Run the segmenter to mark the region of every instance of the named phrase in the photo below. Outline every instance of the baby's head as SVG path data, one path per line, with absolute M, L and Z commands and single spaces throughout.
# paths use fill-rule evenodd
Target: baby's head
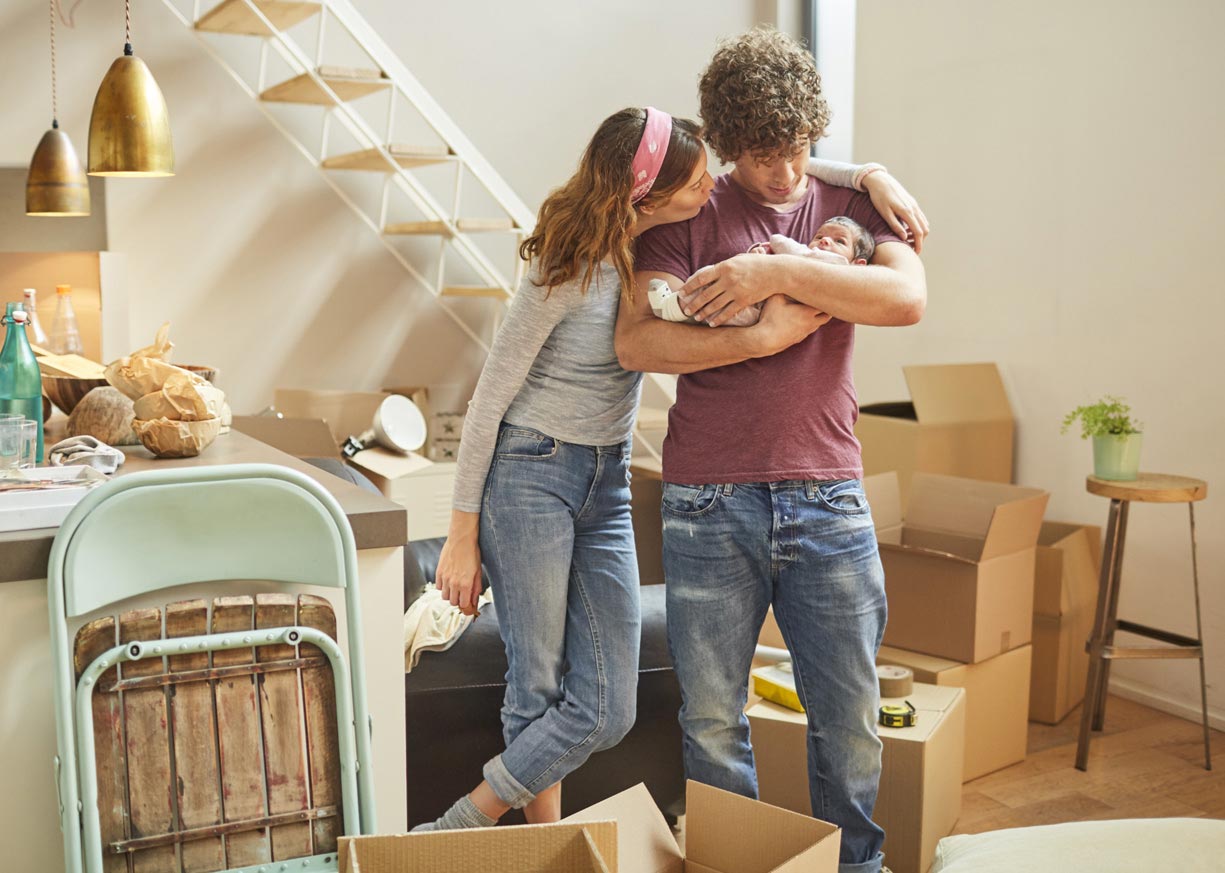
M 845 256 L 850 264 L 867 264 L 874 254 L 875 244 L 873 236 L 857 222 L 847 216 L 837 216 L 826 221 L 818 230 L 809 247 Z

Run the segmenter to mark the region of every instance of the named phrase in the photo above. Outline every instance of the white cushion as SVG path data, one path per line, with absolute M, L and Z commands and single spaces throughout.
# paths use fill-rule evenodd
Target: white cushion
M 939 842 L 931 873 L 1131 873 L 1200 873 L 1218 873 L 1225 870 L 1225 821 L 1211 819 L 1171 818 L 1077 822 L 946 837 Z

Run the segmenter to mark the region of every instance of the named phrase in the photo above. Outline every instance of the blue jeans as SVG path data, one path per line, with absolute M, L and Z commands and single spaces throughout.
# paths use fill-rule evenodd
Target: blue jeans
M 686 777 L 750 797 L 757 797 L 757 779 L 745 708 L 748 675 L 761 626 L 771 604 L 792 657 L 797 690 L 808 715 L 808 772 L 813 815 L 842 827 L 840 873 L 877 873 L 882 861 L 883 830 L 872 821 L 881 768 L 881 745 L 875 727 L 880 698 L 874 663 L 886 621 L 884 577 L 869 507 L 858 479 L 688 486 L 665 483 L 662 497 L 664 570 L 666 579 L 669 643 L 684 700 L 680 716 Z
M 596 447 L 564 443 L 531 428 L 502 425 L 485 491 L 480 522 L 480 547 L 493 591 L 508 660 L 507 685 L 502 714 L 506 750 L 484 766 L 484 777 L 502 801 L 518 809 L 584 763 L 592 753 L 616 745 L 635 723 L 640 625 L 639 581 L 630 510 L 629 443 Z

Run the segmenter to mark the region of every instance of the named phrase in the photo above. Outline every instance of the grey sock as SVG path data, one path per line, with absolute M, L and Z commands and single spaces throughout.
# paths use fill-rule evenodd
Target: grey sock
M 464 795 L 451 806 L 442 817 L 433 822 L 421 824 L 413 828 L 411 832 L 420 832 L 487 827 L 491 827 L 497 824 L 497 820 L 486 815 L 474 804 L 468 795 Z

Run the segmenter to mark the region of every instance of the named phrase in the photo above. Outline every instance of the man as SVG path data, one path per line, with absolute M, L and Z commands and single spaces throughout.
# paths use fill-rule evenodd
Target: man
M 823 135 L 829 116 L 813 59 L 793 39 L 760 28 L 720 47 L 700 81 L 701 110 L 709 145 L 734 170 L 718 179 L 708 206 L 693 220 L 651 230 L 639 240 L 636 255 L 638 294 L 621 308 L 616 339 L 619 358 L 628 369 L 681 374 L 664 452 L 664 560 L 670 644 L 683 695 L 681 717 L 687 777 L 745 795 L 757 796 L 756 776 L 746 717 L 747 676 L 759 631 L 771 603 L 793 659 L 797 688 L 808 715 L 808 761 L 813 815 L 843 827 L 841 873 L 878 873 L 884 832 L 871 821 L 879 780 L 881 745 L 874 730 L 879 699 L 874 664 L 886 617 L 883 577 L 870 512 L 862 489 L 860 447 L 852 432 L 858 408 L 851 373 L 854 324 L 909 325 L 920 319 L 926 303 L 925 273 L 916 255 L 875 213 L 866 195 L 826 185 L 804 174 L 810 144 Z M 774 233 L 807 242 L 828 218 L 846 214 L 870 230 L 878 245 L 871 264 L 851 270 L 808 258 L 739 254 Z M 654 318 L 644 289 L 651 279 L 663 279 L 686 296 L 685 310 L 717 327 L 748 306 L 765 301 L 759 327 L 715 329 Z M 761 336 L 791 336 L 790 347 L 762 343 Z

